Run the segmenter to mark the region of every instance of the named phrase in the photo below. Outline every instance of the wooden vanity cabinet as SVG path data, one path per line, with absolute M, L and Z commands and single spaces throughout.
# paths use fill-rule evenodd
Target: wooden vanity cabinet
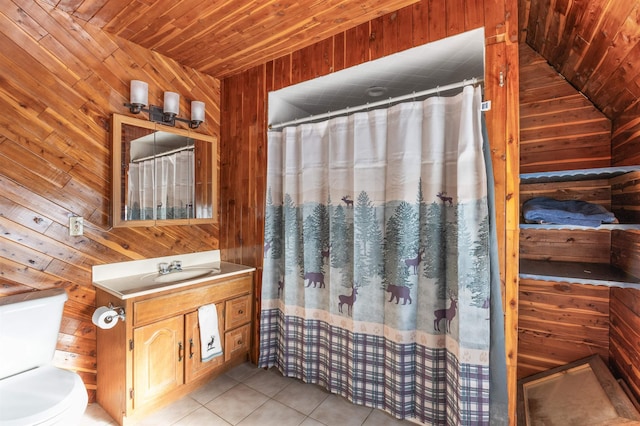
M 113 329 L 98 329 L 97 336 L 97 402 L 121 425 L 132 424 L 150 412 L 183 396 L 230 368 L 246 361 L 251 345 L 252 274 L 244 274 L 239 276 L 217 279 L 178 289 L 122 300 L 100 289 L 96 289 L 96 302 L 99 307 L 111 303 L 115 306 L 124 306 L 127 320 L 119 322 Z M 203 364 L 201 356 L 198 315 L 197 308 L 211 303 L 216 303 L 220 336 L 225 354 Z

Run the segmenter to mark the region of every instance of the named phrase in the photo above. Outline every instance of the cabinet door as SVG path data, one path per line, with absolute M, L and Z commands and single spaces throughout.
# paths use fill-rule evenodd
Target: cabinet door
M 134 382 L 134 408 L 139 407 L 156 398 L 162 396 L 183 384 L 184 380 L 184 346 L 183 342 L 184 330 L 184 316 L 180 315 L 134 329 L 134 363 L 133 368 Z
M 185 370 L 185 380 L 187 383 L 211 371 L 220 366 L 224 363 L 224 356 L 219 356 L 203 363 L 201 360 L 201 353 L 200 330 L 198 318 L 198 311 L 186 314 L 186 336 L 187 348 Z M 223 339 L 224 325 L 224 307 L 223 303 L 216 304 L 218 320 L 218 325 L 220 336 Z M 223 343 L 223 353 L 224 351 L 224 340 Z

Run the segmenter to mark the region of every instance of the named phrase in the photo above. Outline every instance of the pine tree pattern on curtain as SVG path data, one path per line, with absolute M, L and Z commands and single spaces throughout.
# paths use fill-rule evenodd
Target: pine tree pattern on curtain
M 468 86 L 457 97 L 437 97 L 292 128 L 270 133 L 261 322 L 260 367 L 276 366 L 286 375 L 315 383 L 358 404 L 385 410 L 399 418 L 412 418 L 427 424 L 488 424 L 489 408 L 489 225 L 486 176 L 480 114 L 481 89 Z

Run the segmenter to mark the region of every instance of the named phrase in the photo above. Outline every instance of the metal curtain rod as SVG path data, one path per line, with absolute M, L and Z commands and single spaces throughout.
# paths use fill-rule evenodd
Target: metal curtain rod
M 349 114 L 363 110 L 415 98 L 456 89 L 468 85 L 474 85 L 483 83 L 483 78 L 475 78 L 474 78 L 434 88 L 422 91 L 396 97 L 382 100 L 353 107 L 349 107 L 339 110 L 297 119 L 282 123 L 269 125 L 269 130 L 278 130 L 284 127 L 306 123 L 312 121 L 328 118 L 339 115 Z
M 186 146 L 163 152 L 164 153 L 155 154 L 137 159 L 131 161 L 131 163 L 135 163 L 142 162 L 148 160 L 162 157 L 174 154 L 175 153 L 188 150 L 194 150 L 195 147 L 192 145 L 188 146 Z

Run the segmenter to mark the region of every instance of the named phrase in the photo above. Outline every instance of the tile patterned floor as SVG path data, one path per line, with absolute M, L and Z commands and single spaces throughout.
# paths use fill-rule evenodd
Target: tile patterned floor
M 316 385 L 306 384 L 296 379 L 283 377 L 276 369 L 267 370 L 260 369 L 249 363 L 245 363 L 220 376 L 178 401 L 152 414 L 139 423 L 140 426 L 227 426 L 231 425 L 244 426 L 386 426 L 416 425 L 409 421 L 399 421 L 382 411 L 352 404 L 343 398 L 329 393 Z M 87 407 L 81 426 L 115 426 L 116 422 L 97 404 L 92 404 Z

